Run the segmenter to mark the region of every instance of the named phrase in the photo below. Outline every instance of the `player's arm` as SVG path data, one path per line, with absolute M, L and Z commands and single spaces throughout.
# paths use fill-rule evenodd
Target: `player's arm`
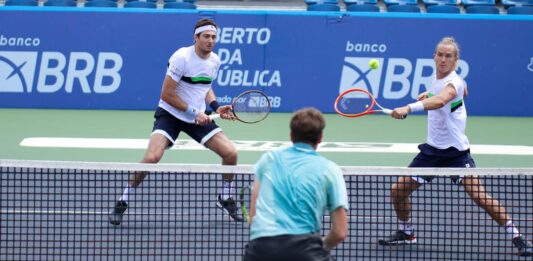
M 249 219 L 249 223 L 252 224 L 254 216 L 255 216 L 256 212 L 256 203 L 259 192 L 260 186 L 260 182 L 257 180 L 255 180 L 253 184 L 253 186 L 251 196 L 250 208 Z
M 453 99 L 457 96 L 457 92 L 452 84 L 448 84 L 441 92 L 434 96 L 422 99 L 414 103 L 401 107 L 394 109 L 391 115 L 394 118 L 399 119 L 403 119 L 408 114 L 412 112 L 420 111 L 425 110 L 433 110 L 438 109 L 444 106 Z
M 232 106 L 228 105 L 222 106 L 217 102 L 216 97 L 212 88 L 210 88 L 206 96 L 206 97 L 205 101 L 215 113 L 220 114 L 221 118 L 230 120 L 234 120 L 234 116 L 233 115 L 230 111 Z
M 348 232 L 347 215 L 346 210 L 342 207 L 335 209 L 331 214 L 331 229 L 329 233 L 325 236 L 323 240 L 324 244 L 324 248 L 329 251 L 346 239 Z
M 428 98 L 429 96 L 429 91 L 426 91 L 422 93 L 417 96 L 417 100 L 420 101 L 421 101 Z
M 169 75 L 166 75 L 163 84 L 161 95 L 161 99 L 167 103 L 181 111 L 185 111 L 189 110 L 189 104 L 188 104 L 176 94 L 175 89 L 178 83 L 172 79 Z M 196 120 L 200 125 L 206 123 L 211 120 L 203 112 L 197 111 Z
M 178 109 L 182 111 L 186 111 L 188 104 L 184 101 L 176 94 L 175 89 L 177 85 L 177 82 L 173 80 L 170 76 L 166 75 L 163 84 L 161 95 L 161 99 L 167 103 Z
M 421 101 L 424 107 L 424 110 L 433 110 L 441 108 L 454 99 L 457 95 L 456 89 L 454 88 L 452 84 L 448 84 L 441 92 L 436 95 L 433 96 L 422 101 Z M 410 106 L 406 106 L 410 109 L 409 112 L 411 112 Z

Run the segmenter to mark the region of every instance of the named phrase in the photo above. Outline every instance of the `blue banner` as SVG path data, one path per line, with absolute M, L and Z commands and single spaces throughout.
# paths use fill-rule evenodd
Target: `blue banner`
M 470 115 L 519 116 L 533 116 L 528 104 L 532 100 L 533 76 L 533 18 L 528 16 L 431 14 L 375 14 L 288 12 L 232 12 L 224 11 L 134 10 L 120 9 L 103 12 L 93 8 L 41 8 L 1 7 L 0 12 L 0 108 L 144 109 L 154 109 L 157 105 L 168 59 L 172 53 L 180 47 L 193 45 L 193 26 L 200 17 L 212 17 L 220 27 L 216 51 L 223 63 L 213 87 L 221 103 L 228 103 L 241 92 L 251 89 L 263 90 L 270 96 L 274 112 L 291 112 L 304 106 L 314 106 L 325 112 L 333 112 L 333 103 L 337 95 L 345 89 L 356 87 L 370 90 L 381 105 L 390 108 L 409 103 L 430 84 L 434 74 L 433 54 L 436 43 L 444 36 L 454 36 L 460 45 L 461 51 L 458 72 L 467 82 L 470 94 L 465 101 Z M 371 71 L 367 63 L 374 58 L 379 60 L 380 67 Z

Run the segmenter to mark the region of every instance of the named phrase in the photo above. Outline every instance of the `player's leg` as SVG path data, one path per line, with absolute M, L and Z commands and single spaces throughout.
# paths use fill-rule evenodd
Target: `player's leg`
M 155 119 L 152 134 L 149 141 L 148 147 L 141 163 L 152 163 L 154 164 L 160 161 L 164 153 L 165 149 L 169 148 L 177 138 L 182 128 L 181 124 L 183 123 L 162 108 L 158 108 L 154 115 Z M 127 185 L 118 201 L 116 202 L 115 207 L 109 217 L 109 222 L 114 225 L 119 225 L 122 221 L 122 217 L 128 206 L 129 196 L 134 194 L 136 188 L 138 187 L 148 174 L 148 172 L 139 172 L 132 174 Z
M 510 221 L 510 218 L 506 210 L 500 203 L 497 199 L 495 199 L 485 191 L 485 189 L 479 178 L 476 176 L 467 176 L 462 179 L 462 184 L 466 192 L 469 196 L 475 203 L 486 211 L 491 217 L 494 220 L 501 226 L 505 226 L 506 222 Z
M 154 133 L 150 138 L 148 147 L 143 158 L 140 163 L 148 163 L 153 164 L 158 163 L 161 159 L 163 155 L 165 150 L 171 145 L 171 143 L 168 138 L 163 135 L 159 133 Z M 136 172 L 130 177 L 129 184 L 130 187 L 135 188 L 139 186 L 140 184 L 148 174 L 148 172 Z
M 109 222 L 114 225 L 120 225 L 122 221 L 124 213 L 127 209 L 128 205 L 129 197 L 134 194 L 135 190 L 141 183 L 148 174 L 148 172 L 144 171 L 135 171 L 130 177 L 128 184 L 124 190 L 122 195 L 117 201 L 113 210 L 109 216 Z M 165 150 L 171 143 L 163 134 L 155 133 L 151 136 L 147 150 L 141 163 L 158 163 L 163 155 Z
M 204 145 L 211 150 L 221 157 L 223 165 L 236 165 L 238 156 L 237 151 L 233 144 L 227 137 L 223 132 L 218 132 L 209 139 Z M 233 174 L 224 174 L 223 177 L 222 187 L 220 193 L 217 197 L 217 206 L 227 212 L 233 220 L 238 221 L 244 220 L 238 214 L 238 208 L 232 196 L 233 192 L 232 183 L 234 176 Z
M 391 198 L 396 213 L 399 220 L 405 221 L 409 220 L 412 206 L 411 207 L 410 196 L 412 192 L 420 187 L 420 184 L 411 178 L 412 177 L 402 176 L 398 180 L 391 188 Z
M 378 241 L 379 244 L 384 245 L 412 244 L 416 243 L 416 237 L 414 231 L 414 227 L 411 220 L 411 210 L 412 208 L 410 200 L 410 194 L 424 184 L 430 182 L 435 177 L 431 176 L 411 176 L 413 177 L 403 176 L 398 178 L 397 182 L 391 187 L 391 198 L 398 220 L 398 230 L 391 235 L 388 239 L 383 239 Z M 426 144 L 422 144 L 418 146 L 420 151 L 410 164 L 409 167 L 414 168 L 433 167 L 437 166 L 438 158 L 434 157 L 432 153 L 427 152 L 433 148 Z
M 204 145 L 211 150 L 221 157 L 223 165 L 237 165 L 238 154 L 236 148 L 226 135 L 222 132 L 219 132 L 212 136 L 208 141 L 206 141 Z M 232 176 L 227 178 L 232 178 L 233 174 Z
M 183 131 L 187 133 L 192 138 L 214 152 L 221 157 L 223 165 L 237 165 L 237 152 L 233 144 L 222 131 L 214 122 L 212 122 L 206 125 L 199 125 L 189 124 L 183 125 Z M 232 196 L 232 182 L 234 175 L 232 174 L 223 175 L 223 179 L 221 191 L 217 198 L 217 207 L 218 207 L 228 213 L 233 220 L 241 221 L 245 220 L 243 218 L 238 216 L 238 208 Z
M 398 220 L 398 230 L 391 235 L 388 239 L 379 240 L 379 244 L 384 245 L 388 245 L 411 244 L 416 243 L 416 238 L 414 234 L 414 231 L 410 217 L 411 209 L 410 194 L 421 186 L 418 182 L 410 177 L 404 176 L 400 176 L 391 189 L 391 198 Z
M 533 249 L 531 243 L 524 238 L 512 221 L 504 206 L 496 199 L 492 197 L 489 193 L 487 193 L 484 186 L 478 177 L 474 176 L 465 176 L 461 183 L 464 187 L 465 191 L 474 202 L 488 213 L 494 221 L 504 228 L 506 232 L 512 240 L 513 244 L 518 248 L 520 255 L 529 256 L 533 254 Z

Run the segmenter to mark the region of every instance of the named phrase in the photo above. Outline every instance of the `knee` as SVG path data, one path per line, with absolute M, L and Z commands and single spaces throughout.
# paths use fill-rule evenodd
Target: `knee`
M 156 153 L 148 152 L 145 156 L 143 162 L 143 163 L 147 163 L 154 164 L 159 162 L 162 156 L 162 155 Z
M 222 154 L 223 162 L 229 165 L 235 165 L 237 164 L 238 154 L 235 148 L 233 148 L 228 150 Z
M 404 189 L 400 188 L 402 187 L 397 184 L 399 183 L 395 183 L 391 188 L 390 194 L 393 199 L 401 200 L 408 196 L 409 194 L 409 192 Z

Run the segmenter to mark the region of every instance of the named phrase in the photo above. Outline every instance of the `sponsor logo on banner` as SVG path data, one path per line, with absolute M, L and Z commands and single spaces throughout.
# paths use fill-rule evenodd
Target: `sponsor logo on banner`
M 32 91 L 32 87 L 36 64 L 37 56 L 38 52 L 4 52 L 0 51 L 0 92 L 20 93 Z
M 379 93 L 380 81 L 381 76 L 382 66 L 381 66 L 376 69 L 371 69 L 368 64 L 371 59 L 377 59 L 381 65 L 383 62 L 383 58 L 363 57 L 346 57 L 344 63 L 343 70 L 342 70 L 340 87 L 339 92 L 340 93 L 348 89 L 355 88 L 363 89 L 368 91 L 376 95 Z
M 95 54 L 83 52 L 31 51 L 0 51 L 0 93 L 56 93 L 62 91 L 68 93 L 79 92 L 87 94 L 93 93 L 108 94 L 115 92 L 120 87 L 121 79 L 120 71 L 123 63 L 122 55 L 112 52 L 100 52 Z M 42 41 L 38 38 L 26 38 L 8 37 L 0 35 L 0 46 L 29 47 L 37 48 Z
M 263 50 L 265 45 L 270 42 L 272 35 L 270 28 L 266 27 L 222 27 L 217 33 L 217 54 L 221 61 L 221 66 L 216 79 L 215 85 L 223 88 L 217 88 L 217 102 L 225 104 L 231 103 L 236 97 L 223 92 L 236 88 L 239 88 L 243 90 L 252 89 L 278 88 L 282 87 L 282 74 L 280 70 L 276 68 L 266 68 L 264 63 L 257 63 L 257 50 Z M 282 108 L 282 96 L 268 96 L 272 109 Z M 260 102 L 266 102 L 266 100 L 261 100 Z M 255 103 L 260 106 L 259 102 Z
M 419 93 L 425 91 L 430 87 L 434 77 L 435 71 L 435 67 L 433 59 L 419 58 L 414 61 L 404 58 L 366 57 L 351 57 L 345 57 L 340 82 L 339 93 L 351 88 L 358 88 L 367 90 L 372 93 L 376 99 L 383 99 L 398 100 L 406 98 L 412 99 L 416 99 Z M 468 76 L 469 69 L 468 63 L 463 60 L 459 60 L 457 73 L 464 79 Z M 376 69 L 371 69 L 368 64 L 371 59 L 377 59 L 381 65 Z

